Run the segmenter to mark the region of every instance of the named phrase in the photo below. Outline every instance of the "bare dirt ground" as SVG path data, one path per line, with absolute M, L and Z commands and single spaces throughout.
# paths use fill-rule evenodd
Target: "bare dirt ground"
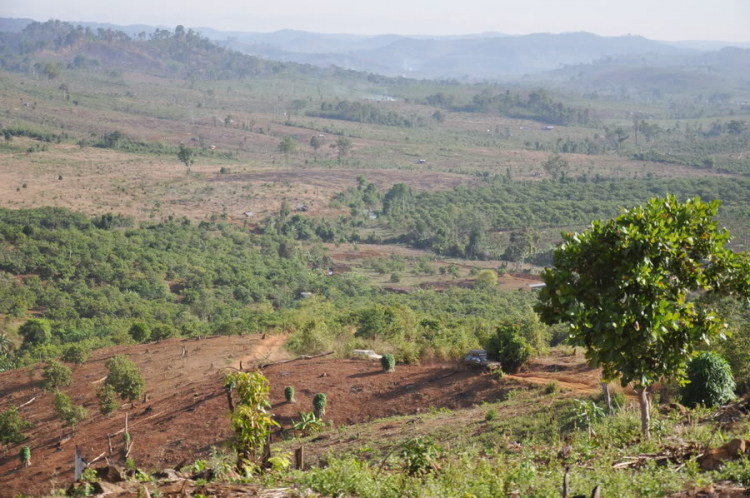
M 107 435 L 116 433 L 124 427 L 125 413 L 129 415 L 129 429 L 134 443 L 131 455 L 140 466 L 150 469 L 189 463 L 210 450 L 211 446 L 220 446 L 230 434 L 226 400 L 222 387 L 224 374 L 243 360 L 243 366 L 259 361 L 277 360 L 285 357 L 282 348 L 283 336 L 270 336 L 264 341 L 257 335 L 248 336 L 214 337 L 199 340 L 169 340 L 161 343 L 132 346 L 120 346 L 96 351 L 88 362 L 74 370 L 73 384 L 64 390 L 76 404 L 82 404 L 88 411 L 90 417 L 73 429 L 64 427 L 53 411 L 53 394 L 42 391 L 39 387 L 41 365 L 0 374 L 0 411 L 36 399 L 18 412 L 35 426 L 25 433 L 30 437 L 25 443 L 31 447 L 33 465 L 25 469 L 18 469 L 18 446 L 10 448 L 0 458 L 0 497 L 10 497 L 20 493 L 43 494 L 72 483 L 74 446 L 79 446 L 87 462 L 107 450 Z M 95 391 L 106 375 L 105 360 L 117 354 L 126 354 L 139 367 L 146 381 L 147 402 L 139 401 L 133 406 L 125 405 L 108 417 L 99 414 Z M 116 461 L 122 458 L 122 434 L 116 434 L 112 439 Z M 182 346 L 187 348 L 187 357 L 182 357 Z
M 299 411 L 312 411 L 312 400 L 316 393 L 325 393 L 328 401 L 325 417 L 337 424 L 352 424 L 385 417 L 419 413 L 432 407 L 461 408 L 501 399 L 509 387 L 508 380 L 544 386 L 555 379 L 560 387 L 581 394 L 592 394 L 598 389 L 599 370 L 588 367 L 580 356 L 556 355 L 552 357 L 535 359 L 522 372 L 507 376 L 501 381 L 495 380 L 489 375 L 460 367 L 455 363 L 443 363 L 432 365 L 399 365 L 394 373 L 383 373 L 379 362 L 355 359 L 345 360 L 318 359 L 297 361 L 268 367 L 264 370 L 272 385 L 271 393 L 274 412 L 284 423 L 296 417 Z M 295 386 L 295 404 L 286 403 L 283 392 L 286 386 Z
M 285 359 L 282 336 L 269 336 L 264 341 L 257 335 L 206 338 L 202 340 L 170 340 L 160 343 L 132 346 L 119 346 L 96 351 L 88 362 L 74 370 L 73 384 L 64 390 L 74 402 L 87 408 L 90 417 L 73 429 L 64 427 L 53 411 L 53 394 L 40 390 L 41 365 L 0 374 L 0 410 L 35 400 L 19 410 L 25 419 L 34 423 L 25 442 L 32 450 L 32 466 L 21 470 L 18 459 L 19 446 L 10 447 L 0 457 L 0 498 L 20 493 L 39 495 L 67 485 L 72 481 L 74 447 L 78 445 L 87 462 L 102 454 L 116 462 L 123 461 L 122 431 L 126 412 L 133 441 L 131 456 L 140 468 L 151 470 L 183 466 L 208 455 L 213 447 L 220 447 L 231 437 L 227 401 L 222 387 L 224 375 L 241 364 L 246 369 L 258 363 Z M 395 373 L 382 373 L 379 363 L 365 360 L 327 359 L 297 360 L 267 367 L 264 371 L 270 380 L 273 411 L 287 430 L 299 411 L 312 411 L 311 400 L 316 393 L 323 392 L 328 396 L 327 419 L 337 424 L 354 424 L 399 414 L 415 414 L 442 407 L 456 409 L 501 399 L 508 390 L 558 380 L 561 387 L 579 394 L 597 390 L 598 371 L 585 367 L 581 356 L 557 355 L 533 360 L 526 371 L 499 381 L 478 372 L 457 368 L 453 363 L 430 365 L 399 365 Z M 139 367 L 145 377 L 148 400 L 124 405 L 108 418 L 99 414 L 95 391 L 106 375 L 104 361 L 116 354 L 127 354 Z M 296 388 L 296 404 L 285 403 L 283 391 L 288 384 Z M 113 455 L 108 455 L 107 434 L 112 435 Z M 187 357 L 182 357 L 182 346 L 187 348 Z
M 175 158 L 138 155 L 91 147 L 81 149 L 74 144 L 46 144 L 49 150 L 30 153 L 22 152 L 3 154 L 0 163 L 0 191 L 1 207 L 18 209 L 45 206 L 63 207 L 93 215 L 115 212 L 132 216 L 138 220 L 160 219 L 169 215 L 199 220 L 225 213 L 230 217 L 242 221 L 244 212 L 255 212 L 254 221 L 276 212 L 285 198 L 293 206 L 304 203 L 308 209 L 307 214 L 333 216 L 347 212 L 329 208 L 329 202 L 335 194 L 356 185 L 357 176 L 362 176 L 386 189 L 396 183 L 403 182 L 423 190 L 449 189 L 459 185 L 472 185 L 477 181 L 469 176 L 447 173 L 374 169 L 314 168 L 288 167 L 270 164 L 276 155 L 269 153 L 250 163 L 223 162 L 209 158 L 199 158 L 188 176 L 185 166 Z M 12 143 L 22 148 L 36 146 L 38 142 L 24 138 L 16 138 Z M 225 166 L 231 170 L 230 174 L 218 173 Z

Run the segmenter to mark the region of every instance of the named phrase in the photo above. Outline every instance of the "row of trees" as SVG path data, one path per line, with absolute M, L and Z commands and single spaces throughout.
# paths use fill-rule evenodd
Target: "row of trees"
M 532 92 L 525 98 L 516 93 L 512 94 L 509 90 L 504 93 L 494 94 L 491 90 L 486 89 L 472 97 L 470 102 L 463 104 L 456 104 L 455 97 L 441 92 L 429 96 L 424 100 L 428 104 L 443 107 L 454 111 L 475 112 L 498 114 L 519 119 L 530 119 L 555 125 L 565 125 L 578 124 L 586 126 L 593 123 L 593 118 L 588 108 L 581 109 L 565 105 L 561 102 L 553 100 L 546 90 L 540 89 Z

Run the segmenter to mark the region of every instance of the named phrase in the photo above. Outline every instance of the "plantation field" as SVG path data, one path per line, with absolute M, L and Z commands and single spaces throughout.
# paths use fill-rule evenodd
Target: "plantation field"
M 130 455 L 140 467 L 149 469 L 178 468 L 210 455 L 212 446 L 222 450 L 232 434 L 223 382 L 225 374 L 242 365 L 243 369 L 290 358 L 283 348 L 284 336 L 251 334 L 243 336 L 217 336 L 196 340 L 167 340 L 156 343 L 98 349 L 85 364 L 74 368 L 73 385 L 63 390 L 88 410 L 90 416 L 73 430 L 62 426 L 53 411 L 53 394 L 40 390 L 41 363 L 0 374 L 0 390 L 6 394 L 0 401 L 0 411 L 34 400 L 18 411 L 35 426 L 27 431 L 35 463 L 29 469 L 19 469 L 16 455 L 7 454 L 0 457 L 0 483 L 3 497 L 21 493 L 43 494 L 68 484 L 72 470 L 73 447 L 79 446 L 85 458 L 90 460 L 105 452 L 108 457 L 107 434 L 112 435 L 113 461 L 120 460 L 125 413 L 134 445 Z M 360 423 L 388 416 L 426 414 L 443 409 L 462 409 L 505 398 L 513 389 L 528 390 L 558 380 L 563 397 L 588 395 L 597 390 L 599 373 L 585 365 L 583 357 L 557 352 L 552 356 L 535 359 L 523 371 L 500 380 L 449 363 L 399 366 L 394 374 L 383 373 L 379 363 L 365 360 L 327 359 L 298 360 L 264 368 L 272 384 L 272 411 L 287 432 L 298 411 L 312 411 L 311 398 L 318 392 L 326 392 L 329 398 L 326 416 L 335 426 Z M 140 369 L 146 382 L 147 399 L 125 404 L 109 416 L 100 415 L 94 391 L 106 374 L 103 362 L 115 355 L 127 355 Z M 287 384 L 296 387 L 296 404 L 287 404 L 282 391 Z M 272 440 L 281 441 L 277 433 Z
M 183 488 L 162 488 L 164 495 L 225 496 L 261 488 L 294 488 L 293 493 L 364 497 L 558 497 L 564 469 L 571 466 L 572 494 L 588 495 L 599 484 L 605 497 L 696 497 L 750 483 L 749 460 L 740 458 L 717 470 L 700 468 L 703 453 L 736 438 L 749 440 L 750 337 L 748 304 L 732 296 L 702 296 L 706 281 L 679 299 L 698 309 L 715 307 L 728 332 L 724 341 L 698 341 L 698 322 L 674 317 L 660 329 L 692 326 L 696 343 L 679 348 L 721 354 L 737 383 L 724 388 L 740 396 L 717 410 L 653 403 L 650 440 L 642 432 L 633 388 L 611 383 L 616 405 L 605 414 L 600 369 L 591 367 L 583 347 L 572 348 L 570 325 L 542 310 L 536 285 L 562 237 L 656 198 L 720 200 L 716 222 L 733 233 L 726 247 L 739 253 L 750 249 L 750 111 L 740 95 L 675 92 L 584 94 L 538 87 L 529 81 L 424 81 L 258 59 L 226 50 L 191 31 L 129 38 L 104 30 L 88 33 L 53 21 L 26 33 L 2 35 L 0 55 L 0 229 L 0 408 L 4 452 L 0 454 L 0 496 L 47 495 L 71 484 L 76 445 L 86 458 L 129 467 L 138 495 L 159 496 L 154 471 L 180 469 Z M 146 394 L 104 416 L 96 392 L 108 376 L 105 362 L 116 355 L 127 356 L 143 374 Z M 89 414 L 72 423 L 51 392 L 42 390 L 43 369 L 65 371 L 53 361 L 88 354 L 61 390 Z M 267 435 L 246 417 L 266 418 L 262 378 L 240 376 L 225 390 L 226 374 L 258 370 L 269 380 L 268 411 L 281 426 L 272 430 L 273 461 L 253 455 Z M 478 347 L 503 364 L 504 374 L 467 370 L 461 360 Z M 354 348 L 392 355 L 396 371 L 384 373 L 380 363 L 353 356 Z M 662 371 L 656 385 L 679 402 L 681 388 Z M 645 258 L 636 283 L 658 273 L 659 257 Z M 284 465 L 301 445 L 307 453 L 304 470 Z M 315 395 L 328 396 L 324 415 L 310 423 Z M 592 325 L 602 335 L 622 326 L 615 316 Z M 11 426 L 14 407 L 29 424 L 21 437 Z M 126 455 L 122 433 L 126 417 L 134 448 Z M 247 401 L 242 382 L 253 382 L 259 399 Z M 731 275 L 721 289 L 739 288 L 743 275 Z M 32 466 L 21 465 L 22 446 L 29 445 Z M 694 272 L 715 259 L 710 255 L 695 260 Z M 743 272 L 742 255 L 724 270 Z M 689 280 L 665 276 L 661 286 Z M 287 402 L 285 388 L 294 387 L 295 402 Z M 639 235 L 633 224 L 617 233 Z M 654 317 L 667 317 L 665 300 Z M 627 273 L 612 282 L 632 282 Z

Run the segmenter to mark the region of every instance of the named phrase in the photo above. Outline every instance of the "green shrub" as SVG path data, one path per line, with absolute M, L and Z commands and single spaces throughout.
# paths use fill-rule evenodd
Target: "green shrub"
M 480 271 L 477 277 L 476 282 L 477 285 L 483 287 L 493 287 L 497 285 L 498 277 L 497 273 L 492 270 L 486 269 Z
M 26 439 L 27 436 L 22 432 L 31 427 L 32 424 L 24 420 L 15 407 L 10 407 L 0 414 L 0 443 L 8 445 L 18 443 Z
M 104 384 L 97 389 L 96 394 L 99 401 L 100 411 L 103 415 L 108 415 L 120 407 L 116 397 L 117 394 L 111 385 Z
M 394 272 L 394 273 L 391 274 L 390 279 L 390 283 L 399 283 L 401 279 L 400 278 L 399 274 Z
M 51 331 L 51 326 L 48 320 L 40 319 L 29 319 L 18 330 L 19 335 L 23 338 L 22 348 L 25 349 L 34 346 L 45 344 L 51 341 L 52 336 Z M 24 188 L 27 186 L 24 183 Z
M 145 323 L 139 322 L 135 322 L 130 328 L 128 332 L 131 337 L 137 342 L 142 343 L 146 342 L 150 339 L 151 335 L 151 331 L 149 327 Z
M 287 403 L 294 403 L 294 396 L 295 392 L 294 387 L 290 386 L 287 386 L 284 391 L 285 397 Z
M 72 379 L 72 373 L 70 369 L 64 365 L 56 361 L 52 360 L 45 365 L 43 371 L 41 387 L 47 391 L 53 391 L 61 387 L 70 386 Z
M 725 404 L 734 398 L 735 382 L 728 362 L 718 355 L 712 352 L 702 352 L 689 363 L 687 370 L 687 378 L 689 382 L 681 390 L 682 401 L 686 406 L 693 407 L 700 404 L 710 407 Z
M 74 426 L 81 421 L 87 418 L 88 414 L 85 407 L 73 404 L 70 398 L 65 393 L 58 391 L 55 392 L 54 408 L 57 415 L 64 421 L 66 426 Z
M 145 382 L 138 369 L 129 358 L 123 355 L 117 355 L 110 359 L 105 364 L 108 374 L 104 384 L 111 386 L 118 395 L 124 400 L 133 401 L 142 395 L 145 386 Z
M 558 392 L 559 392 L 559 384 L 557 381 L 553 380 L 548 383 L 545 387 L 545 394 L 554 394 Z
M 496 419 L 498 415 L 497 411 L 494 409 L 489 409 L 485 414 L 485 421 L 491 421 Z
M 179 336 L 174 328 L 167 325 L 160 325 L 155 327 L 151 332 L 151 340 L 160 341 Z
M 30 466 L 31 458 L 31 451 L 29 447 L 27 446 L 23 446 L 20 451 L 19 456 L 21 463 L 23 467 L 27 467 Z
M 90 351 L 88 347 L 82 344 L 74 344 L 67 347 L 64 352 L 62 358 L 64 362 L 69 363 L 77 364 L 79 365 L 85 363 L 90 355 Z
M 380 359 L 381 365 L 384 372 L 387 373 L 394 372 L 396 363 L 395 358 L 393 354 L 384 354 Z
M 494 371 L 493 370 L 492 375 L 493 379 L 498 380 L 500 380 L 504 378 L 505 376 L 505 374 L 502 369 L 498 369 Z
M 433 467 L 435 462 L 440 455 L 442 451 L 440 447 L 436 445 L 432 439 L 428 437 L 418 437 L 405 442 L 402 446 L 400 456 L 403 461 L 403 467 L 406 473 L 410 475 L 417 475 L 429 472 Z
M 327 395 L 323 393 L 319 393 L 314 396 L 313 403 L 314 412 L 315 416 L 319 418 L 323 416 L 325 412 L 327 404 Z
M 495 335 L 491 338 L 490 343 L 489 352 L 495 356 L 501 363 L 503 371 L 511 373 L 517 372 L 520 367 L 527 362 L 532 353 L 532 349 L 523 337 L 519 336 L 519 332 L 516 326 L 508 322 L 497 327 Z

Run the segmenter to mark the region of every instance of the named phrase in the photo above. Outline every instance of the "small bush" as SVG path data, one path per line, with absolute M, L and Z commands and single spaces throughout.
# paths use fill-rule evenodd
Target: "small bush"
M 401 279 L 400 278 L 399 274 L 394 272 L 394 273 L 391 274 L 390 279 L 390 283 L 399 283 Z
M 500 380 L 504 378 L 505 376 L 505 374 L 502 369 L 496 369 L 498 370 L 493 371 L 491 375 L 492 375 L 493 379 L 498 380 Z
M 67 347 L 64 352 L 62 357 L 63 361 L 67 363 L 71 363 L 80 365 L 86 362 L 90 354 L 89 348 L 82 344 L 74 344 Z
M 99 387 L 96 392 L 96 395 L 99 401 L 100 411 L 103 415 L 108 415 L 120 407 L 117 398 L 117 394 L 112 386 L 106 384 Z
M 0 443 L 8 445 L 15 444 L 25 440 L 27 436 L 22 432 L 31 427 L 32 424 L 24 420 L 15 407 L 10 407 L 0 414 Z
M 151 335 L 151 340 L 160 341 L 176 337 L 178 336 L 177 331 L 173 328 L 167 325 L 160 325 L 153 328 Z
M 390 373 L 395 371 L 395 366 L 396 362 L 393 354 L 384 354 L 380 359 L 381 364 L 382 368 L 385 373 Z
M 82 406 L 73 404 L 70 398 L 64 392 L 57 391 L 55 393 L 54 408 L 57 415 L 64 421 L 66 426 L 74 426 L 81 421 L 86 419 L 88 415 L 86 409 Z
M 418 475 L 427 473 L 434 468 L 435 461 L 441 456 L 442 449 L 434 443 L 432 439 L 428 437 L 418 437 L 403 443 L 400 455 L 403 461 L 403 466 L 406 473 L 410 475 Z
M 682 403 L 689 407 L 694 407 L 699 404 L 709 407 L 725 404 L 734 398 L 735 382 L 728 362 L 720 356 L 712 352 L 702 352 L 689 363 L 687 370 L 687 377 L 689 382 L 681 389 Z
M 479 271 L 476 281 L 478 286 L 487 288 L 496 286 L 497 284 L 498 276 L 496 272 L 492 270 L 487 269 Z
M 151 331 L 149 327 L 144 323 L 140 322 L 136 322 L 130 327 L 129 331 L 129 335 L 137 342 L 141 343 L 146 342 L 150 339 L 151 335 Z
M 110 359 L 105 364 L 108 374 L 104 384 L 111 386 L 118 395 L 124 400 L 133 401 L 142 395 L 145 386 L 145 382 L 138 369 L 129 358 L 123 355 L 117 355 Z
M 72 378 L 72 373 L 70 369 L 64 365 L 56 361 L 52 360 L 46 364 L 43 370 L 43 378 L 41 386 L 45 391 L 53 391 L 61 387 L 70 386 Z
M 314 396 L 313 403 L 314 412 L 315 416 L 319 418 L 323 416 L 325 412 L 327 404 L 327 395 L 323 393 L 319 393 Z
M 489 351 L 493 353 L 501 363 L 503 370 L 510 373 L 516 372 L 531 356 L 533 350 L 523 337 L 521 337 L 513 324 L 504 324 L 497 327 L 495 336 L 491 338 Z
M 19 454 L 19 458 L 23 467 L 27 467 L 30 466 L 31 458 L 31 451 L 29 447 L 27 446 L 23 446 Z
M 553 380 L 548 383 L 545 387 L 545 394 L 553 394 L 558 393 L 560 389 L 559 384 L 557 381 Z
M 294 403 L 294 397 L 295 391 L 293 387 L 291 386 L 287 386 L 284 391 L 285 397 L 287 403 Z
M 489 409 L 485 414 L 485 421 L 492 421 L 496 419 L 498 415 L 497 411 L 494 409 Z

